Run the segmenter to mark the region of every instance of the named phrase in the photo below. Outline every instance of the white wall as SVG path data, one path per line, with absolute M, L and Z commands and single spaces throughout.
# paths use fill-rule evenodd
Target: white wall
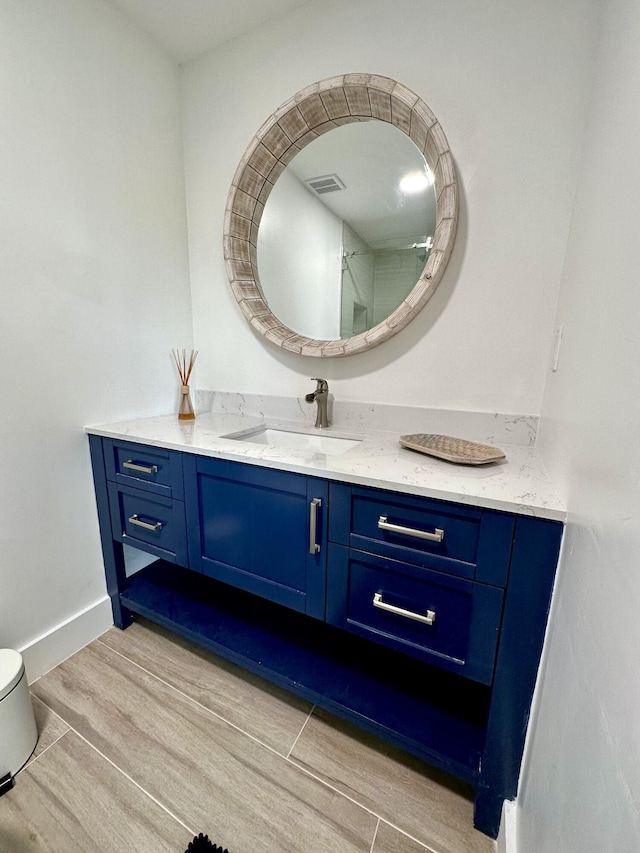
M 638 282 L 640 203 L 640 163 L 636 155 L 640 133 L 640 7 L 636 0 L 608 0 L 602 4 L 601 43 L 594 62 L 597 71 L 556 322 L 565 327 L 558 373 L 549 375 L 543 408 L 540 444 L 566 493 L 570 515 L 552 615 L 540 696 L 519 796 L 519 853 L 635 853 L 640 847 L 640 474 L 640 290 Z
M 342 221 L 301 183 L 289 170 L 285 169 L 268 198 L 260 224 L 257 252 L 261 283 L 272 310 L 289 328 L 313 338 L 332 340 L 340 336 L 340 303 L 342 248 Z
M 428 0 L 326 0 L 304 6 L 225 45 L 184 69 L 186 175 L 195 341 L 202 354 L 198 385 L 209 389 L 298 396 L 318 369 L 329 380 L 337 403 L 342 399 L 520 413 L 539 412 L 573 194 L 576 169 L 586 114 L 594 0 L 543 0 L 539 4 L 521 0 Z M 416 320 L 393 339 L 370 352 L 343 359 L 318 360 L 289 354 L 260 339 L 248 326 L 230 292 L 223 263 L 222 238 L 225 201 L 237 164 L 256 131 L 273 111 L 298 90 L 316 80 L 351 71 L 376 72 L 404 82 L 429 104 L 441 121 L 454 153 L 463 187 L 459 234 L 449 268 L 434 297 Z
M 177 71 L 173 64 L 107 4 L 96 0 L 32 0 L 0 3 L 0 277 L 0 364 L 0 645 L 22 649 L 105 597 L 105 587 L 84 424 L 172 410 L 176 402 L 177 384 L 169 353 L 171 346 L 191 346 L 191 330 Z M 50 637 L 27 662 L 31 678 L 63 652 Z M 110 612 L 102 606 L 100 620 L 80 620 L 90 635 Z M 68 652 L 83 639 L 75 635 Z

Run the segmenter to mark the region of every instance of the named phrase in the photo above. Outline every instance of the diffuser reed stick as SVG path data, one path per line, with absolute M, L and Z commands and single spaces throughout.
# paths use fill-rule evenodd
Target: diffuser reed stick
M 191 400 L 189 385 L 189 380 L 198 354 L 198 350 L 190 350 L 188 355 L 186 349 L 171 351 L 175 362 L 182 385 L 181 392 L 181 397 L 178 418 L 182 420 L 190 420 L 195 419 L 195 414 Z

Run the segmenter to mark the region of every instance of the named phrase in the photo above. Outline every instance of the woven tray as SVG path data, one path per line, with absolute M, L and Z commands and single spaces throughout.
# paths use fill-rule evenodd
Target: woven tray
M 505 454 L 499 448 L 445 435 L 431 434 L 413 434 L 400 436 L 399 442 L 404 447 L 458 464 L 477 465 L 490 463 L 505 458 Z

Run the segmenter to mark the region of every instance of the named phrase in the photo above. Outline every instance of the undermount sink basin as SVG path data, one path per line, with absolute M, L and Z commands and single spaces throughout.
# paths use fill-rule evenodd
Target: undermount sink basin
M 345 438 L 319 433 L 299 432 L 264 426 L 222 436 L 222 438 L 254 443 L 277 448 L 311 451 L 328 455 L 340 455 L 360 443 L 360 439 Z

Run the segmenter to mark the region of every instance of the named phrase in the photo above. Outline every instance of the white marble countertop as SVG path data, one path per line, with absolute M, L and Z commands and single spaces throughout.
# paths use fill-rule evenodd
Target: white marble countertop
M 456 465 L 401 447 L 398 442 L 399 432 L 360 429 L 356 432 L 331 428 L 320 431 L 289 421 L 279 421 L 232 413 L 208 413 L 198 415 L 195 421 L 179 421 L 175 414 L 86 427 L 87 433 L 207 456 L 322 477 L 354 484 L 374 487 L 543 518 L 565 521 L 566 510 L 534 446 L 500 444 L 507 459 L 481 466 Z M 339 455 L 333 455 L 305 450 L 265 446 L 251 442 L 223 438 L 227 434 L 254 428 L 261 425 L 315 434 L 360 439 L 359 443 Z

